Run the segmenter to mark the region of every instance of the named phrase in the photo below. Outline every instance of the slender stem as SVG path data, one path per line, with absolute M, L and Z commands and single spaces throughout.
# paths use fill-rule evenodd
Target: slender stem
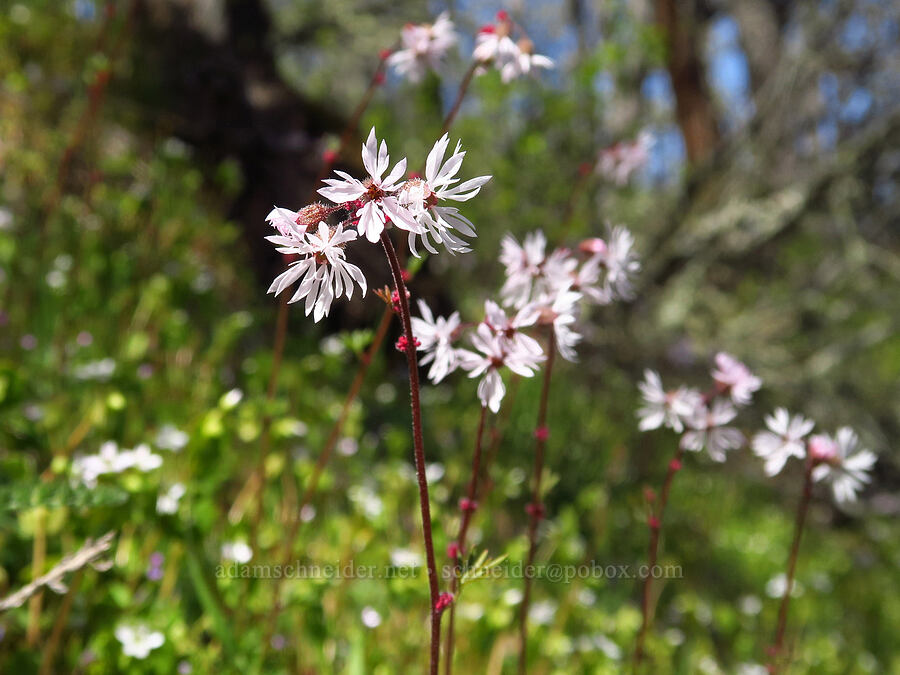
M 771 650 L 772 662 L 769 667 L 770 673 L 778 673 L 780 666 L 778 659 L 783 648 L 789 606 L 802 534 L 812 494 L 812 478 L 813 462 L 808 462 L 805 474 L 803 492 L 797 508 L 793 541 L 789 557 L 785 590 L 780 604 L 775 642 Z
M 642 622 L 635 649 L 634 659 L 635 669 L 640 664 L 644 656 L 644 646 L 646 635 L 652 622 L 654 611 L 651 601 L 652 579 L 652 572 L 658 561 L 660 534 L 664 514 L 675 474 L 680 470 L 683 449 L 680 442 L 672 459 L 669 463 L 666 475 L 655 511 L 651 513 L 649 521 L 650 537 L 648 556 L 648 573 L 645 577 L 643 582 L 641 608 L 642 612 Z
M 449 131 L 459 111 L 463 101 L 477 69 L 481 62 L 474 60 L 466 72 L 460 85 L 454 102 L 443 122 L 441 130 L 441 136 Z
M 533 575 L 531 570 L 537 550 L 537 531 L 539 523 L 543 516 L 541 485 L 547 436 L 546 422 L 551 378 L 556 349 L 554 333 L 551 329 L 547 344 L 547 358 L 545 367 L 535 435 L 535 450 L 532 499 L 530 506 L 530 519 L 528 531 L 529 546 L 526 565 L 524 569 L 524 592 L 520 610 L 519 622 L 520 636 L 519 662 L 518 671 L 520 675 L 527 673 L 527 623 Z
M 459 588 L 459 576 L 461 572 L 461 560 L 465 559 L 465 542 L 467 533 L 474 510 L 474 503 L 478 494 L 478 483 L 481 465 L 482 447 L 482 440 L 487 412 L 487 406 L 482 406 L 477 430 L 470 477 L 466 495 L 469 508 L 462 508 L 461 522 L 456 541 L 457 550 L 454 560 L 454 574 L 451 584 L 451 593 L 456 594 Z M 451 675 L 453 662 L 455 615 L 455 601 L 449 608 L 447 639 L 445 650 L 445 675 Z
M 390 265 L 399 301 L 401 319 L 406 339 L 406 352 L 409 375 L 414 452 L 427 565 L 431 604 L 431 644 L 430 671 L 431 675 L 437 675 L 440 656 L 440 626 L 442 610 L 438 608 L 439 590 L 437 569 L 435 560 L 423 438 L 416 345 L 411 326 L 411 318 L 401 266 L 387 230 L 383 230 L 381 237 L 381 241 Z

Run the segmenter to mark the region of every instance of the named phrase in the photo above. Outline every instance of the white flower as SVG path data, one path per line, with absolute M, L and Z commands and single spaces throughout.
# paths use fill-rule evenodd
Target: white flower
M 774 598 L 780 598 L 784 596 L 787 591 L 787 576 L 783 572 L 771 578 L 766 584 L 765 589 L 767 596 Z M 800 597 L 804 592 L 804 587 L 794 579 L 790 594 L 793 597 Z
M 480 401 L 494 413 L 499 411 L 500 404 L 505 394 L 505 388 L 498 369 L 503 366 L 524 377 L 531 377 L 544 357 L 534 353 L 499 335 L 494 334 L 487 324 L 481 323 L 471 337 L 472 343 L 480 353 L 474 353 L 469 351 L 461 352 L 461 367 L 468 371 L 470 379 L 483 374 L 477 390 Z
M 566 286 L 556 290 L 542 292 L 535 301 L 526 306 L 523 311 L 530 309 L 537 310 L 540 324 L 552 326 L 554 333 L 554 340 L 558 350 L 563 358 L 573 362 L 577 360 L 577 355 L 574 348 L 582 338 L 581 334 L 574 330 L 572 326 L 576 321 L 577 306 L 583 297 L 580 293 L 569 290 Z
M 346 261 L 344 247 L 346 243 L 357 238 L 354 231 L 345 231 L 340 224 L 333 228 L 320 221 L 317 236 L 308 232 L 302 240 L 278 236 L 271 236 L 266 238 L 279 246 L 278 252 L 297 254 L 304 257 L 292 263 L 286 271 L 276 277 L 267 292 L 277 295 L 299 279 L 300 284 L 289 302 L 294 303 L 306 297 L 305 312 L 307 317 L 312 311 L 315 323 L 329 314 L 333 300 L 344 293 L 348 299 L 352 298 L 355 281 L 365 296 L 367 288 L 365 277 L 358 267 Z
M 78 457 L 72 462 L 72 472 L 87 487 L 92 488 L 96 487 L 98 477 L 109 474 L 117 474 L 132 468 L 145 472 L 154 470 L 162 465 L 162 457 L 151 452 L 149 446 L 142 444 L 138 446 L 133 450 L 120 450 L 115 442 L 108 441 L 102 444 L 97 454 Z
M 252 559 L 253 553 L 252 549 L 243 541 L 234 541 L 223 544 L 221 548 L 221 555 L 223 559 L 229 560 L 240 564 L 244 564 L 248 562 Z
M 755 435 L 752 442 L 752 448 L 755 454 L 765 460 L 764 469 L 767 475 L 773 476 L 780 472 L 789 457 L 803 458 L 805 454 L 805 445 L 802 439 L 811 432 L 814 426 L 814 422 L 799 415 L 793 416 L 784 408 L 777 408 L 773 415 L 765 417 L 765 421 L 769 431 L 764 431 Z
M 361 616 L 362 623 L 368 628 L 373 629 L 379 626 L 382 622 L 382 618 L 378 611 L 368 605 L 362 609 Z
M 419 232 L 411 232 L 409 236 L 409 246 L 414 255 L 418 255 L 415 245 L 416 235 L 421 236 L 423 246 L 431 253 L 438 253 L 429 240 L 429 234 L 436 244 L 444 244 L 451 253 L 470 251 L 467 243 L 452 233 L 454 229 L 468 236 L 477 236 L 473 224 L 454 207 L 437 205 L 442 201 L 449 200 L 461 202 L 470 200 L 477 195 L 484 184 L 490 180 L 491 176 L 480 176 L 458 184 L 459 180 L 457 176 L 466 153 L 460 150 L 460 141 L 448 159 L 444 161 L 449 142 L 449 134 L 445 133 L 433 146 L 426 159 L 425 178 L 414 178 L 407 181 L 399 193 L 397 201 L 414 215 L 423 230 Z
M 521 308 L 530 302 L 534 281 L 542 275 L 542 267 L 545 261 L 546 239 L 542 231 L 538 230 L 525 236 L 522 246 L 512 235 L 506 234 L 501 241 L 500 261 L 505 267 L 506 279 L 500 291 L 502 300 L 504 305 Z
M 363 163 L 369 175 L 364 181 L 360 181 L 341 171 L 334 171 L 343 180 L 329 179 L 323 181 L 329 186 L 318 190 L 319 194 L 336 203 L 360 202 L 355 214 L 358 219 L 357 228 L 359 234 L 374 243 L 378 241 L 389 217 L 397 227 L 421 234 L 422 228 L 408 209 L 400 205 L 397 199 L 397 193 L 403 186 L 402 179 L 406 171 L 407 162 L 406 157 L 399 161 L 386 177 L 382 178 L 390 163 L 390 159 L 386 142 L 382 140 L 379 148 L 374 126 L 362 148 Z
M 728 353 L 720 352 L 715 356 L 716 367 L 712 372 L 712 377 L 731 397 L 736 405 L 745 405 L 750 402 L 753 393 L 761 387 L 761 380 L 750 372 L 747 366 Z
M 284 237 L 302 238 L 306 230 L 298 225 L 298 219 L 301 212 L 296 212 L 280 207 L 275 206 L 266 217 L 266 221 Z
M 608 178 L 620 186 L 624 185 L 633 173 L 643 167 L 649 159 L 649 152 L 654 142 L 654 138 L 651 133 L 643 131 L 634 142 L 618 143 L 600 152 L 597 168 L 598 173 Z
M 155 441 L 155 444 L 158 448 L 175 452 L 180 451 L 187 443 L 189 439 L 188 435 L 171 424 L 166 424 L 159 428 Z
M 420 567 L 422 564 L 422 558 L 420 554 L 410 549 L 393 549 L 390 553 L 391 564 L 396 567 Z
M 407 24 L 401 31 L 401 48 L 389 56 L 386 63 L 411 82 L 416 83 L 421 81 L 427 69 L 438 70 L 447 51 L 457 40 L 454 25 L 447 12 L 440 14 L 433 24 Z
M 554 68 L 554 62 L 546 56 L 534 54 L 534 45 L 530 39 L 523 36 L 516 43 L 510 36 L 514 26 L 505 11 L 498 14 L 496 24 L 484 26 L 479 31 L 476 37 L 473 58 L 479 65 L 475 74 L 484 74 L 487 65 L 494 65 L 500 72 L 502 81 L 506 83 L 520 76 L 529 74 L 534 68 Z
M 737 411 L 730 402 L 722 399 L 716 399 L 710 409 L 705 406 L 699 406 L 686 424 L 692 429 L 683 435 L 681 443 L 684 449 L 697 452 L 705 447 L 709 455 L 714 461 L 721 462 L 725 461 L 726 451 L 740 446 L 743 442 L 743 436 L 740 431 L 734 428 L 724 426 L 737 415 Z
M 173 514 L 177 512 L 180 499 L 185 493 L 185 486 L 180 483 L 175 483 L 165 492 L 158 495 L 156 506 L 157 512 L 161 514 Z
M 509 36 L 512 26 L 508 20 L 502 20 L 496 25 L 488 25 L 481 28 L 476 36 L 473 54 L 473 59 L 485 64 L 497 61 L 499 67 L 516 58 L 519 53 L 519 48 Z M 485 72 L 483 68 L 480 72 Z
M 236 407 L 240 403 L 243 398 L 243 393 L 239 388 L 234 388 L 225 393 L 220 399 L 219 406 L 226 410 L 230 410 Z
M 830 483 L 835 500 L 841 505 L 856 501 L 857 495 L 871 479 L 869 473 L 878 458 L 869 450 L 859 448 L 859 440 L 855 432 L 850 427 L 842 427 L 837 432 L 833 442 L 828 436 L 815 436 L 810 439 L 810 454 L 818 464 L 813 470 L 812 476 L 815 481 L 823 480 Z
M 667 392 L 663 388 L 660 376 L 654 371 L 648 369 L 644 371 L 645 380 L 639 385 L 645 404 L 638 412 L 640 419 L 639 428 L 642 432 L 665 426 L 670 428 L 679 433 L 683 430 L 685 421 L 692 417 L 696 409 L 702 405 L 702 396 L 698 391 L 682 386 L 676 390 Z
M 541 314 L 539 310 L 535 305 L 529 305 L 521 309 L 513 317 L 508 317 L 505 311 L 495 302 L 491 300 L 485 300 L 485 318 L 484 323 L 488 325 L 492 331 L 503 339 L 509 341 L 511 351 L 522 350 L 538 356 L 543 355 L 543 350 L 537 340 L 524 333 L 521 329 L 534 325 Z
M 75 369 L 74 376 L 79 379 L 86 380 L 107 380 L 114 374 L 116 367 L 116 363 L 114 359 L 108 357 L 103 359 L 84 364 Z
M 459 313 L 455 312 L 447 318 L 441 317 L 435 318 L 431 310 L 424 301 L 419 300 L 418 305 L 422 317 L 411 317 L 413 336 L 420 341 L 418 349 L 426 353 L 420 362 L 423 366 L 432 363 L 428 376 L 433 383 L 437 383 L 458 367 L 459 359 L 457 351 L 453 346 L 453 342 L 456 338 L 461 324 Z
M 500 69 L 502 81 L 506 83 L 521 76 L 528 76 L 534 68 L 552 69 L 555 65 L 554 61 L 548 57 L 534 53 L 534 46 L 531 40 L 527 38 L 522 38 L 516 44 L 516 51 L 501 61 Z
M 610 299 L 618 298 L 626 300 L 633 298 L 632 277 L 640 271 L 640 264 L 633 250 L 634 244 L 633 236 L 627 228 L 621 226 L 611 227 L 608 233 L 605 250 L 598 254 L 599 261 L 605 269 L 604 292 Z
M 124 463 L 127 469 L 133 467 L 143 472 L 148 472 L 159 468 L 162 464 L 163 460 L 161 456 L 153 453 L 147 444 L 141 444 L 129 451 L 125 451 L 120 454 L 120 461 Z
M 159 648 L 165 643 L 165 636 L 160 631 L 152 631 L 144 624 L 134 626 L 120 625 L 115 629 L 115 636 L 122 645 L 122 650 L 125 655 L 140 659 L 146 658 L 152 650 Z

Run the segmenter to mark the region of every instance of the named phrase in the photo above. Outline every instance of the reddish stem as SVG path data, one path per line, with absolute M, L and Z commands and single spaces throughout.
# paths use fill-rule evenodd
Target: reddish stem
M 419 379 L 416 348 L 414 343 L 408 299 L 401 266 L 387 230 L 383 230 L 381 237 L 382 244 L 389 262 L 399 298 L 400 312 L 404 333 L 407 337 L 406 353 L 410 386 L 410 392 L 414 453 L 424 540 L 430 593 L 431 633 L 430 674 L 437 675 L 440 655 L 440 626 L 442 609 L 438 607 L 439 593 L 438 577 L 433 544 L 430 504 L 427 480 L 421 414 Z
M 650 534 L 650 540 L 648 558 L 648 573 L 643 582 L 642 599 L 641 605 L 642 611 L 642 624 L 637 640 L 634 657 L 635 666 L 639 665 L 643 659 L 645 638 L 653 619 L 654 609 L 651 603 L 652 577 L 652 571 L 657 565 L 660 536 L 664 514 L 675 474 L 680 470 L 683 451 L 680 442 L 673 457 L 669 463 L 667 472 L 659 498 L 655 512 L 651 510 L 651 515 L 649 520 Z
M 520 610 L 519 624 L 520 634 L 519 667 L 518 672 L 523 675 L 527 672 L 527 622 L 532 583 L 532 569 L 537 547 L 537 528 L 543 516 L 541 485 L 547 436 L 545 432 L 551 378 L 556 349 L 554 333 L 551 329 L 547 344 L 547 358 L 543 376 L 543 381 L 538 413 L 535 437 L 535 455 L 533 477 L 533 487 L 528 534 L 529 546 L 526 565 L 524 569 L 524 592 Z
M 470 504 L 474 503 L 478 494 L 478 482 L 481 463 L 483 431 L 487 414 L 487 407 L 482 405 L 473 455 L 470 479 L 467 488 L 466 498 Z M 461 560 L 465 559 L 465 541 L 474 508 L 464 508 L 462 512 L 460 527 L 456 540 L 457 550 L 454 562 L 454 574 L 451 584 L 451 592 L 456 597 L 459 586 L 459 576 L 461 572 Z M 455 602 L 449 608 L 447 639 L 445 653 L 445 675 L 451 675 L 453 662 L 455 615 Z
M 460 109 L 468 89 L 474 77 L 476 69 L 480 65 L 480 61 L 473 61 L 463 78 L 459 87 L 455 100 L 442 125 L 441 131 L 441 135 L 449 131 Z
M 780 604 L 775 642 L 771 650 L 772 663 L 768 666 L 771 673 L 777 673 L 780 667 L 778 659 L 783 649 L 788 612 L 802 534 L 812 494 L 812 488 L 813 482 L 812 473 L 814 466 L 813 462 L 808 462 L 804 478 L 804 485 L 802 495 L 797 508 L 793 541 L 788 561 L 787 577 L 785 591 Z

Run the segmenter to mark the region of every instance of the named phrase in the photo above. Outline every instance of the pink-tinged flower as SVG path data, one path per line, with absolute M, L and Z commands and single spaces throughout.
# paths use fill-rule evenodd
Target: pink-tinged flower
M 447 318 L 441 317 L 435 318 L 431 310 L 424 301 L 419 300 L 418 305 L 422 317 L 411 317 L 413 333 L 420 342 L 418 349 L 426 354 L 420 361 L 421 365 L 431 364 L 428 374 L 429 379 L 434 383 L 438 383 L 457 368 L 459 364 L 458 350 L 453 347 L 453 342 L 457 339 L 461 323 L 459 313 L 455 312 Z
M 812 430 L 814 426 L 814 422 L 799 415 L 792 416 L 785 408 L 777 408 L 773 415 L 765 417 L 766 424 L 769 430 L 756 434 L 752 442 L 752 448 L 755 454 L 765 461 L 764 470 L 768 476 L 774 476 L 780 472 L 790 457 L 804 458 L 805 454 L 805 444 L 803 440 Z
M 712 372 L 713 379 L 729 394 L 736 405 L 745 405 L 750 402 L 753 393 L 761 387 L 761 380 L 752 374 L 748 367 L 728 353 L 720 352 L 715 357 L 716 368 Z
M 531 377 L 544 357 L 533 353 L 494 333 L 487 324 L 481 323 L 470 338 L 473 346 L 480 352 L 460 351 L 460 366 L 467 371 L 470 378 L 483 375 L 477 390 L 480 401 L 494 413 L 498 412 L 505 393 L 505 387 L 498 370 L 504 366 L 513 372 L 525 377 Z
M 542 267 L 545 261 L 546 238 L 542 232 L 538 230 L 525 236 L 523 244 L 519 245 L 518 241 L 511 235 L 505 235 L 501 242 L 500 262 L 505 266 L 506 279 L 500 291 L 502 300 L 504 305 L 520 308 L 525 306 L 531 300 L 533 282 L 542 275 Z
M 437 244 L 444 244 L 451 253 L 470 251 L 467 243 L 452 233 L 456 230 L 467 236 L 477 237 L 473 224 L 454 207 L 440 206 L 440 203 L 448 200 L 460 202 L 468 201 L 477 195 L 484 184 L 490 180 L 492 176 L 481 176 L 459 183 L 458 174 L 466 153 L 460 150 L 460 141 L 447 160 L 443 161 L 449 144 L 449 134 L 445 133 L 434 145 L 426 159 L 425 178 L 412 178 L 405 183 L 398 196 L 399 204 L 410 211 L 424 230 L 419 233 L 410 233 L 409 238 L 410 250 L 417 256 L 415 241 L 417 234 L 421 236 L 423 246 L 431 253 L 438 253 L 429 240 L 429 236 Z
M 483 74 L 491 64 L 500 71 L 502 81 L 506 83 L 518 77 L 529 74 L 536 68 L 552 68 L 555 64 L 550 58 L 534 53 L 534 43 L 525 35 L 515 42 L 510 36 L 514 25 L 507 15 L 498 15 L 496 24 L 488 25 L 480 29 L 475 41 L 473 59 L 480 64 L 475 74 Z
M 649 152 L 654 142 L 654 136 L 648 132 L 642 132 L 635 141 L 631 142 L 618 143 L 601 151 L 598 160 L 597 169 L 599 173 L 620 186 L 626 183 L 632 174 L 644 166 L 649 158 Z
M 841 505 L 856 501 L 857 495 L 871 479 L 869 473 L 877 460 L 876 455 L 870 451 L 859 447 L 859 438 L 850 427 L 841 427 L 833 440 L 827 436 L 813 436 L 809 443 L 810 456 L 817 465 L 813 468 L 812 477 L 815 481 L 825 481 L 830 484 L 835 500 Z
M 529 38 L 521 38 L 516 44 L 516 52 L 511 54 L 507 58 L 499 60 L 500 71 L 502 81 L 507 83 L 519 77 L 531 74 L 533 70 L 538 68 L 549 69 L 555 67 L 554 61 L 548 57 L 534 53 L 534 44 Z
M 525 307 L 512 316 L 508 317 L 505 311 L 495 302 L 491 300 L 485 300 L 485 316 L 484 323 L 488 325 L 493 332 L 504 340 L 509 341 L 511 351 L 521 350 L 538 356 L 544 354 L 540 344 L 533 338 L 521 330 L 534 325 L 539 317 L 540 311 L 535 307 L 530 305 Z
M 361 181 L 341 171 L 334 171 L 342 179 L 325 179 L 327 187 L 318 189 L 319 194 L 338 204 L 347 204 L 349 208 L 357 208 L 354 215 L 358 218 L 357 231 L 371 242 L 377 242 L 389 219 L 396 227 L 421 234 L 422 229 L 411 212 L 399 204 L 396 194 L 403 186 L 402 178 L 406 172 L 407 158 L 399 161 L 386 177 L 382 178 L 391 163 L 386 142 L 382 140 L 379 148 L 374 126 L 362 148 L 363 163 L 369 175 L 365 180 Z
M 660 376 L 657 372 L 647 369 L 644 373 L 645 380 L 639 386 L 645 405 L 637 412 L 640 419 L 639 428 L 642 432 L 665 426 L 670 428 L 679 433 L 683 432 L 685 422 L 693 416 L 695 411 L 702 406 L 702 395 L 696 390 L 683 386 L 671 391 L 667 391 L 663 388 Z
M 571 290 L 567 287 L 553 289 L 542 292 L 535 301 L 525 307 L 538 310 L 540 324 L 551 326 L 554 332 L 554 340 L 561 356 L 565 359 L 573 362 L 578 359 L 574 348 L 580 341 L 582 337 L 573 327 L 577 319 L 577 311 L 578 305 L 582 299 L 582 294 Z
M 682 447 L 687 450 L 698 452 L 705 447 L 710 457 L 715 461 L 720 462 L 725 461 L 726 451 L 740 447 L 744 440 L 742 433 L 735 428 L 724 426 L 736 417 L 737 411 L 730 401 L 722 399 L 716 399 L 710 408 L 704 405 L 698 406 L 686 423 L 691 430 L 684 434 L 681 441 Z
M 485 65 L 497 62 L 499 67 L 516 57 L 519 53 L 519 49 L 515 42 L 509 37 L 512 29 L 512 23 L 507 19 L 500 19 L 496 25 L 487 25 L 481 28 L 476 36 L 473 54 L 473 59 Z M 478 72 L 485 72 L 484 67 Z
M 447 12 L 440 14 L 433 24 L 407 24 L 401 31 L 401 48 L 387 58 L 386 63 L 402 76 L 414 83 L 420 82 L 428 69 L 439 70 L 447 52 L 457 41 L 454 25 Z
M 329 314 L 331 305 L 335 298 L 345 294 L 348 299 L 352 298 L 354 282 L 360 286 L 361 292 L 365 295 L 367 287 L 365 278 L 358 267 L 346 261 L 344 248 L 347 243 L 356 239 L 358 235 L 352 231 L 344 231 L 342 224 L 331 229 L 326 223 L 320 222 L 317 235 L 309 233 L 300 238 L 274 235 L 266 238 L 277 245 L 279 252 L 301 256 L 300 260 L 294 262 L 274 280 L 267 292 L 277 295 L 298 280 L 300 284 L 289 302 L 293 303 L 305 298 L 305 312 L 307 316 L 312 312 L 316 322 Z

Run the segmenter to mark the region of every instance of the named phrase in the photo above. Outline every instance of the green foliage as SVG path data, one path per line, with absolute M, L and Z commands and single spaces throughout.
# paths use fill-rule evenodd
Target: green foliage
M 140 67 L 139 53 L 114 62 L 94 51 L 100 22 L 74 22 L 67 3 L 37 2 L 0 6 L 0 207 L 12 216 L 0 239 L 0 590 L 12 593 L 99 533 L 117 531 L 109 570 L 85 569 L 64 622 L 55 671 L 172 673 L 185 661 L 197 672 L 417 673 L 426 650 L 428 598 L 409 436 L 405 371 L 389 347 L 377 356 L 308 508 L 297 510 L 373 330 L 363 327 L 329 337 L 293 310 L 276 395 L 267 398 L 276 304 L 256 283 L 238 227 L 223 216 L 245 179 L 232 158 L 210 167 L 167 132 L 131 124 L 132 105 L 117 96 L 116 82 Z M 495 177 L 467 212 L 481 233 L 473 255 L 412 260 L 413 292 L 474 312 L 501 281 L 495 260 L 501 236 L 543 228 L 551 240 L 601 235 L 606 220 L 627 222 L 636 231 L 648 271 L 675 270 L 662 287 L 647 286 L 635 306 L 595 312 L 579 365 L 561 365 L 554 382 L 538 564 L 575 572 L 567 582 L 542 575 L 535 580 L 530 644 L 535 673 L 617 673 L 625 670 L 640 623 L 639 582 L 604 570 L 644 563 L 648 536 L 642 487 L 659 485 L 675 438 L 664 433 L 636 434 L 637 376 L 681 347 L 690 353 L 678 376 L 698 379 L 713 348 L 734 348 L 763 372 L 765 406 L 792 403 L 826 423 L 862 419 L 871 439 L 896 426 L 900 341 L 890 309 L 897 308 L 896 261 L 859 236 L 848 219 L 831 221 L 810 178 L 763 196 L 741 192 L 725 179 L 696 200 L 713 206 L 681 211 L 680 184 L 617 188 L 594 181 L 571 203 L 579 163 L 655 118 L 652 111 L 610 127 L 600 123 L 611 105 L 597 93 L 596 78 L 611 71 L 620 87 L 636 89 L 642 72 L 663 62 L 659 33 L 618 12 L 605 44 L 574 67 L 565 89 L 531 80 L 505 87 L 494 73 L 477 79 L 452 135 L 464 139 L 468 166 Z M 739 672 L 740 664 L 762 662 L 776 620 L 777 600 L 765 590 L 784 569 L 800 475 L 789 473 L 773 483 L 744 449 L 723 467 L 690 456 L 673 487 L 659 563 L 679 567 L 683 575 L 657 584 L 657 623 L 648 646 L 653 673 Z M 900 621 L 900 534 L 895 515 L 837 513 L 817 494 L 801 553 L 790 625 L 793 672 L 856 673 L 900 671 L 894 628 Z M 510 385 L 510 415 L 494 422 L 503 437 L 488 475 L 493 485 L 473 518 L 464 592 L 456 607 L 457 673 L 513 672 L 522 579 L 511 571 L 523 560 L 538 381 Z M 409 17 L 360 13 L 361 2 L 277 2 L 280 35 L 314 24 L 308 42 L 283 52 L 280 66 L 305 94 L 350 110 L 372 71 L 372 59 Z M 478 415 L 472 380 L 453 378 L 423 391 L 436 544 L 447 579 L 446 545 L 456 530 Z M 433 78 L 418 90 L 392 81 L 363 118 L 414 164 L 423 163 L 452 92 Z M 36 646 L 25 639 L 33 619 L 27 605 L 0 616 L 0 672 L 36 672 L 66 597 L 45 591 Z M 159 470 L 103 475 L 93 490 L 74 480 L 73 459 L 96 452 L 109 439 L 126 448 L 147 442 L 164 460 Z M 89 102 L 85 91 L 106 66 L 114 76 L 104 109 L 76 151 L 62 186 L 57 173 Z M 113 631 L 122 623 L 145 623 L 167 639 L 144 660 L 126 657 Z M 834 180 L 851 211 L 868 206 L 852 175 Z M 187 488 L 175 514 L 159 513 L 156 500 L 178 482 Z M 227 561 L 221 547 L 237 540 L 253 547 L 249 564 Z M 168 424 L 187 434 L 183 449 L 166 449 L 157 438 Z M 654 246 L 673 219 L 685 236 Z M 38 541 L 47 543 L 43 567 L 31 569 Z M 161 578 L 148 574 L 154 552 L 163 553 Z M 110 38 L 128 29 L 120 16 Z

